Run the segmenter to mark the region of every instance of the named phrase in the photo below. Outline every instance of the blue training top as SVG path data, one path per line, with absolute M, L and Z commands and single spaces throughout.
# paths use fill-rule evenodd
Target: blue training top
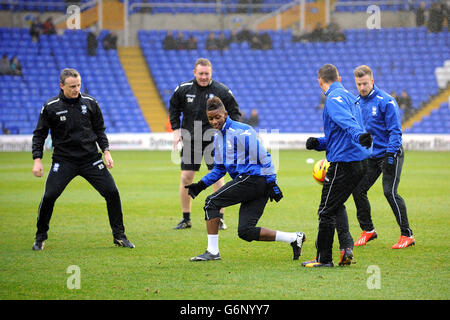
M 372 148 L 367 149 L 359 144 L 359 138 L 361 134 L 365 132 L 360 108 L 357 103 L 356 98 L 353 94 L 346 90 L 340 82 L 334 82 L 325 93 L 326 99 L 323 112 L 324 136 L 319 138 L 319 146 L 315 149 L 319 151 L 326 150 L 326 157 L 329 162 L 347 162 L 364 160 L 370 156 Z
M 276 180 L 276 175 L 271 156 L 262 144 L 258 138 L 255 130 L 249 125 L 235 121 L 227 117 L 222 129 L 215 134 L 213 143 L 214 147 L 214 168 L 206 175 L 201 179 L 207 186 L 211 185 L 220 179 L 228 172 L 233 179 L 237 176 L 243 174 L 248 175 L 265 176 L 268 183 Z
M 402 144 L 402 139 L 401 120 L 398 105 L 394 98 L 374 85 L 372 90 L 366 97 L 358 96 L 359 104 L 362 112 L 363 122 L 367 131 L 373 135 L 373 149 L 372 158 L 378 158 L 384 156 L 386 152 L 396 154 Z

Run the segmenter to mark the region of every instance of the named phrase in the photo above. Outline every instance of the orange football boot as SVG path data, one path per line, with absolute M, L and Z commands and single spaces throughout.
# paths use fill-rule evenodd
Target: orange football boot
M 354 246 L 361 246 L 366 245 L 366 243 L 377 238 L 377 234 L 375 230 L 374 230 L 371 232 L 363 231 L 360 236 L 359 240 L 354 243 Z
M 397 243 L 392 246 L 392 249 L 400 249 L 415 245 L 415 240 L 413 236 L 409 237 L 401 235 Z

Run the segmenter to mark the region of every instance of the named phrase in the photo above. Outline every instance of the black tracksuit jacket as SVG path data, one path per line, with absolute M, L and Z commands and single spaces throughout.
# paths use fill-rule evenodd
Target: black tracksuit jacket
M 59 95 L 52 98 L 47 101 L 42 108 L 36 128 L 33 133 L 32 146 L 32 154 L 34 159 L 43 157 L 43 145 L 50 129 L 53 149 L 53 160 L 66 160 L 78 162 L 82 162 L 94 160 L 99 158 L 98 146 L 102 151 L 109 150 L 109 143 L 105 131 L 105 127 L 102 113 L 96 100 L 92 97 L 86 94 L 80 94 L 78 98 L 74 99 L 65 98 L 62 89 Z
M 239 107 L 230 89 L 218 81 L 212 80 L 209 85 L 205 87 L 199 86 L 195 79 L 180 84 L 175 90 L 170 100 L 169 112 L 171 125 L 173 130 L 181 128 L 188 130 L 192 135 L 194 128 L 194 121 L 202 121 L 202 126 L 203 132 L 211 128 L 206 115 L 206 101 L 215 96 L 219 97 L 222 101 L 228 113 L 232 120 L 239 121 L 241 115 L 239 109 Z M 181 123 L 180 117 L 183 112 L 183 119 Z

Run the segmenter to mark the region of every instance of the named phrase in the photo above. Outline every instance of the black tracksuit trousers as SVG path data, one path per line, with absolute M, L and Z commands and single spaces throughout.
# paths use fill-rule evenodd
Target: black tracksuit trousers
M 265 176 L 240 175 L 227 183 L 214 193 L 206 198 L 204 207 L 205 213 L 205 219 L 208 220 L 219 217 L 220 209 L 226 207 L 240 203 L 238 230 L 238 236 L 242 239 L 250 242 L 255 240 L 259 240 L 261 228 L 256 226 L 264 211 L 268 199 L 267 184 Z
M 367 195 L 368 190 L 370 189 L 382 173 L 383 175 L 382 180 L 383 192 L 394 214 L 402 235 L 409 237 L 413 235 L 412 231 L 409 227 L 406 205 L 402 197 L 397 192 L 404 160 L 404 153 L 401 147 L 394 161 L 394 167 L 395 169 L 393 173 L 386 172 L 383 168 L 384 157 L 378 158 L 371 158 L 367 160 L 367 172 L 358 186 L 353 193 L 353 196 L 357 211 L 357 216 L 361 229 L 365 231 L 370 231 L 374 229 L 374 227 L 371 216 L 371 207 Z
M 79 175 L 86 179 L 106 200 L 108 214 L 110 224 L 114 237 L 120 239 L 124 232 L 123 218 L 121 202 L 119 192 L 116 186 L 113 178 L 103 161 L 101 160 L 87 162 L 79 164 L 63 160 L 53 160 L 52 165 L 47 178 L 43 197 L 39 206 L 37 224 L 36 241 L 42 241 L 47 240 L 50 220 L 52 215 L 55 202 L 61 194 L 70 181 Z
M 332 263 L 332 251 L 335 229 L 338 228 L 338 234 L 341 249 L 348 248 L 353 248 L 353 239 L 349 231 L 347 211 L 344 204 L 350 196 L 361 180 L 364 175 L 366 169 L 364 161 L 357 161 L 353 162 L 331 162 L 323 186 L 320 205 L 318 210 L 319 222 L 318 233 L 316 241 L 317 254 L 316 257 L 318 262 L 325 263 Z

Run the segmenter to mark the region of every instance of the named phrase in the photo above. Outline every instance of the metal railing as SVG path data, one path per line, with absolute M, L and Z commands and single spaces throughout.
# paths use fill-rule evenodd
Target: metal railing
M 84 3 L 80 5 L 76 5 L 80 8 L 80 12 L 82 12 L 96 5 L 100 1 L 94 0 L 89 1 L 91 2 Z M 59 24 L 68 19 L 70 15 L 70 13 L 66 11 L 65 15 L 57 18 L 56 20 L 55 18 L 55 25 Z M 99 18 L 101 22 L 101 12 L 99 12 Z M 69 8 L 70 4 L 68 6 L 66 3 L 67 8 Z
M 343 6 L 347 7 L 356 6 L 367 6 L 367 7 L 371 5 L 413 5 L 415 0 L 364 0 L 357 0 L 353 1 L 337 1 L 335 2 L 335 6 Z
M 279 30 L 281 29 L 281 15 L 284 11 L 288 10 L 293 7 L 300 4 L 301 7 L 299 19 L 303 21 L 304 19 L 304 9 L 305 1 L 307 0 L 296 0 L 289 3 L 285 4 L 276 10 L 256 19 L 253 23 L 253 27 L 255 30 L 257 26 L 262 22 L 273 17 L 276 17 L 276 29 Z
M 280 7 L 285 5 L 285 3 L 269 3 L 247 4 L 236 4 L 226 3 L 222 1 L 218 0 L 214 3 L 166 3 L 162 2 L 158 3 L 133 3 L 130 5 L 128 10 L 132 12 L 138 8 L 175 8 L 173 9 L 182 8 L 210 8 L 215 9 L 217 14 L 231 12 L 231 9 L 245 9 L 249 10 L 258 9 L 268 9 L 275 10 Z
M 50 6 L 61 7 L 61 9 L 63 9 L 67 6 L 66 3 L 59 1 L 61 2 L 53 2 L 33 1 L 13 0 L 0 0 L 0 4 L 6 5 L 19 6 L 31 6 L 46 7 Z
M 40 7 L 44 9 L 48 7 L 57 7 L 62 9 L 58 11 L 66 13 L 62 16 L 58 17 L 54 19 L 54 24 L 57 25 L 62 22 L 68 18 L 67 8 L 71 5 L 71 3 L 67 3 L 59 1 L 60 2 L 50 2 L 22 0 L 0 0 L 0 4 L 13 6 L 13 10 L 15 5 L 16 7 L 25 6 L 29 6 Z M 81 12 L 92 7 L 96 5 L 98 1 L 96 0 L 91 0 L 91 1 L 84 3 L 77 4 Z

